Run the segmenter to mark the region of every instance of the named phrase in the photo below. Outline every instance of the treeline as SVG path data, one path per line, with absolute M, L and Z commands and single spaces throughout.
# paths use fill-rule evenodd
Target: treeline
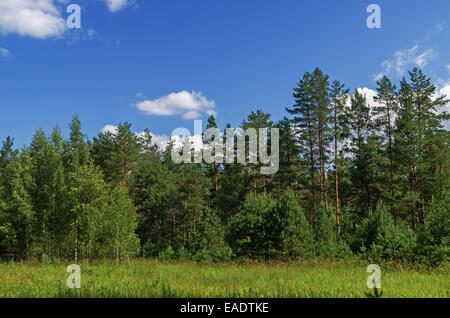
M 414 69 L 396 86 L 386 77 L 377 82 L 377 100 L 368 100 L 358 89 L 352 93 L 340 82 L 331 80 L 319 69 L 305 74 L 294 89 L 294 105 L 286 109 L 288 116 L 275 123 L 269 114 L 257 109 L 241 122 L 240 128 L 280 128 L 280 165 L 278 173 L 269 176 L 260 174 L 260 164 L 175 164 L 171 158 L 174 141 L 162 150 L 155 146 L 149 131 L 139 134 L 132 133 L 130 123 L 121 123 L 115 133 L 101 133 L 91 141 L 82 133 L 80 120 L 75 116 L 70 126 L 70 137 L 64 140 L 57 126 L 49 135 L 38 129 L 29 146 L 15 151 L 11 137 L 4 141 L 0 156 L 0 259 L 85 259 L 106 257 L 120 259 L 133 256 L 221 261 L 239 257 L 258 259 L 292 259 L 322 256 L 335 257 L 357 256 L 438 264 L 448 260 L 450 249 L 450 165 L 449 132 L 441 124 L 450 117 L 441 108 L 449 102 L 419 69 Z M 217 128 L 215 118 L 211 115 L 206 128 Z

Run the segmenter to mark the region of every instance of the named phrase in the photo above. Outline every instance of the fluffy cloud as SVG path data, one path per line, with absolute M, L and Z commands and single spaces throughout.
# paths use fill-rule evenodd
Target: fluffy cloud
M 107 6 L 109 10 L 113 13 L 114 13 L 121 10 L 132 3 L 134 1 L 132 0 L 105 0 Z
M 413 66 L 417 66 L 421 68 L 425 67 L 429 62 L 431 60 L 435 58 L 437 54 L 433 49 L 428 49 L 423 51 L 419 50 L 419 45 L 415 45 L 414 47 L 407 49 L 396 51 L 393 59 L 383 61 L 382 63 L 383 71 L 375 75 L 373 79 L 377 80 L 381 79 L 385 75 L 390 76 L 394 75 L 399 77 L 405 74 L 408 69 Z
M 64 2 L 60 0 L 56 1 L 52 0 L 0 0 L 0 33 L 4 35 L 16 33 L 22 36 L 28 36 L 40 39 L 43 39 L 62 36 L 65 30 L 65 20 L 61 15 L 61 11 L 58 4 Z
M 185 90 L 180 92 L 174 93 L 152 100 L 145 100 L 137 103 L 136 105 L 138 109 L 148 115 L 168 116 L 175 115 L 180 115 L 185 119 L 195 119 L 201 117 L 203 113 L 216 115 L 214 109 L 216 105 L 214 101 L 209 100 L 199 92 L 189 92 Z
M 66 22 L 64 14 L 65 8 L 70 2 L 69 0 L 0 0 L 0 34 L 6 35 L 11 34 L 18 34 L 22 36 L 28 36 L 39 39 L 57 38 L 61 38 L 66 30 Z M 104 0 L 110 12 L 114 13 L 133 3 L 135 0 Z
M 364 88 L 359 88 L 355 89 L 361 94 L 365 96 L 367 104 L 369 105 L 371 109 L 381 106 L 376 97 L 378 96 L 377 91 L 374 90 L 366 87 L 362 87 Z M 352 94 L 347 98 L 347 102 L 346 105 L 349 106 L 351 105 L 351 98 Z
M 8 49 L 4 48 L 1 48 L 0 46 L 0 57 L 10 57 L 11 55 L 10 51 Z
M 376 106 L 380 106 L 375 97 L 378 95 L 376 91 L 372 89 L 365 87 L 363 88 L 357 88 L 358 92 L 366 97 L 367 103 L 373 107 Z
M 374 90 L 366 87 L 362 88 L 357 88 L 358 92 L 366 97 L 366 101 L 373 112 L 374 110 L 374 108 L 382 106 L 381 105 L 376 98 L 378 95 L 377 91 Z M 372 112 L 372 119 L 374 119 L 374 121 L 377 117 Z M 347 102 L 350 103 L 350 101 Z
M 118 130 L 118 126 L 110 125 L 106 125 L 106 126 L 102 128 L 101 132 L 104 134 L 108 133 L 115 134 L 116 134 Z

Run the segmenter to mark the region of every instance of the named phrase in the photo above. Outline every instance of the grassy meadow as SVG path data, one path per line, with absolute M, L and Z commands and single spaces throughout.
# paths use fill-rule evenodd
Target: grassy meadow
M 119 297 L 150 298 L 208 298 L 212 297 L 235 298 L 247 297 L 254 298 L 349 298 L 368 297 L 372 291 L 366 287 L 366 279 L 371 274 L 366 273 L 366 266 L 358 264 L 326 261 L 309 261 L 304 263 L 286 264 L 282 263 L 266 264 L 259 263 L 251 264 L 228 263 L 224 264 L 199 264 L 188 262 L 163 262 L 155 260 L 135 260 L 130 263 L 98 262 L 91 264 L 81 263 L 81 289 L 68 289 L 65 283 L 70 273 L 66 273 L 66 265 L 47 265 L 36 263 L 0 263 L 0 298 L 15 298 L 92 297 L 99 298 Z M 386 265 L 380 264 L 382 271 L 381 281 L 382 285 L 382 297 L 398 298 L 433 297 L 450 297 L 450 278 L 448 265 L 432 270 L 405 268 L 399 265 Z

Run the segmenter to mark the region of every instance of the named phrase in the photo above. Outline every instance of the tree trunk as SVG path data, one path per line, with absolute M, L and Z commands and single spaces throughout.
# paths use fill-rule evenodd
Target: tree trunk
M 335 191 L 336 211 L 336 218 L 337 230 L 339 234 L 340 232 L 339 209 L 339 177 L 338 156 L 338 145 L 337 124 L 337 112 L 336 108 L 337 106 L 335 105 L 334 119 L 335 133 Z

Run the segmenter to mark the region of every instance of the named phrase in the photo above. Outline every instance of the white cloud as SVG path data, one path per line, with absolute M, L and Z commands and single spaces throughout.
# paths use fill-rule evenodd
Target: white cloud
M 158 145 L 158 147 L 162 150 L 164 150 L 166 147 L 170 139 L 167 135 L 163 134 L 164 135 L 156 135 L 152 133 L 151 132 L 152 138 L 152 140 L 154 144 Z
M 379 102 L 377 101 L 375 97 L 378 95 L 376 91 L 372 89 L 365 87 L 363 88 L 357 88 L 358 92 L 361 94 L 366 97 L 367 104 L 368 103 L 371 107 L 371 108 L 380 106 Z
M 429 49 L 414 58 L 414 63 L 420 67 L 421 68 L 425 67 L 428 64 L 429 60 L 433 59 L 436 55 L 436 54 L 433 49 Z
M 111 125 L 107 125 L 103 128 L 102 128 L 101 132 L 105 134 L 106 133 L 116 134 L 118 131 L 118 126 Z
M 61 15 L 61 10 L 57 4 L 63 1 L 47 0 L 0 0 L 0 33 L 4 35 L 16 33 L 22 36 L 28 36 L 40 39 L 56 37 L 61 37 L 64 32 L 66 27 L 65 20 Z
M 358 92 L 362 94 L 362 95 L 366 95 L 366 97 L 372 97 L 377 95 L 377 92 L 375 90 L 365 87 L 361 88 L 357 88 Z
M 437 55 L 434 49 L 428 49 L 423 51 L 419 50 L 419 45 L 416 45 L 411 48 L 397 51 L 394 54 L 394 59 L 386 60 L 382 62 L 383 71 L 378 73 L 374 77 L 375 80 L 379 80 L 385 75 L 390 76 L 394 75 L 399 77 L 404 75 L 408 69 L 413 66 L 417 66 L 421 68 L 425 67 L 429 62 L 430 60 L 434 59 Z
M 185 90 L 180 92 L 174 93 L 152 100 L 147 100 L 139 102 L 136 105 L 141 111 L 148 115 L 168 116 L 175 115 L 180 115 L 185 119 L 195 119 L 201 117 L 203 113 L 209 114 L 216 114 L 214 110 L 216 105 L 214 101 L 209 100 L 199 92 L 189 92 Z
M 107 6 L 109 10 L 113 13 L 114 13 L 123 9 L 127 6 L 131 4 L 134 1 L 130 0 L 105 0 Z
M 188 137 L 190 142 L 191 142 L 192 148 L 198 151 L 205 148 L 205 144 L 203 142 L 203 136 L 198 134 Z M 171 138 L 174 142 L 174 147 L 179 149 L 183 147 L 184 146 L 184 142 L 186 137 L 176 136 L 172 136 Z M 167 146 L 167 142 L 169 141 L 168 139 L 164 147 Z
M 8 49 L 4 48 L 1 48 L 0 46 L 0 57 L 10 57 L 12 56 L 11 53 Z
M 67 29 L 66 26 L 66 17 L 64 16 L 66 7 L 70 2 L 69 0 L 0 0 L 0 34 L 4 35 L 13 34 L 18 34 L 21 36 L 27 36 L 39 39 L 57 38 L 61 38 Z M 136 0 L 104 0 L 110 12 L 114 13 L 132 4 Z M 88 37 L 91 38 L 95 35 L 92 30 L 88 30 Z

